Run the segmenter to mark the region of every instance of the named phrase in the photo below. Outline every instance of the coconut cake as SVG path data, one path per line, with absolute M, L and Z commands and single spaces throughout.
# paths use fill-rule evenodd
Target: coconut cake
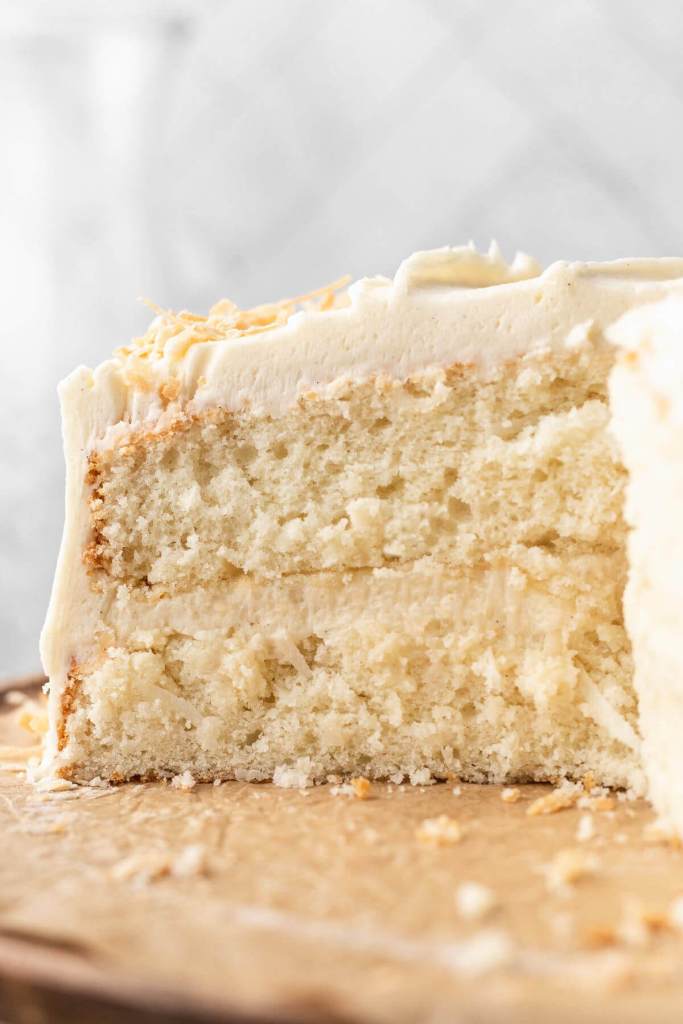
M 376 277 L 244 312 L 224 299 L 205 317 L 159 310 L 148 331 L 94 370 L 79 367 L 60 387 L 67 472 L 65 531 L 41 648 L 49 683 L 50 729 L 44 769 L 74 781 L 165 778 L 189 771 L 196 780 L 235 779 L 305 785 L 342 775 L 422 781 L 456 774 L 464 780 L 514 782 L 592 775 L 600 784 L 646 790 L 641 736 L 648 727 L 634 683 L 631 641 L 621 606 L 628 573 L 627 530 L 623 514 L 627 468 L 611 430 L 608 383 L 617 353 L 607 331 L 620 317 L 683 293 L 683 259 L 554 264 L 544 271 L 525 255 L 507 264 L 495 245 L 484 255 L 469 246 L 414 254 L 390 278 Z

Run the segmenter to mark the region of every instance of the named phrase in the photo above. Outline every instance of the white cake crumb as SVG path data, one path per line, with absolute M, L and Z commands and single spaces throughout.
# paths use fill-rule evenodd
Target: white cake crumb
M 429 769 L 425 768 L 421 768 L 411 772 L 409 776 L 410 784 L 413 786 L 424 786 L 433 785 L 435 781 Z
M 467 881 L 459 885 L 455 897 L 457 910 L 460 916 L 468 920 L 480 920 L 490 914 L 497 905 L 497 900 L 494 893 L 487 887 L 477 882 Z
M 124 858 L 115 864 L 110 871 L 111 877 L 116 881 L 132 882 L 137 885 L 146 885 L 165 877 L 172 877 L 182 879 L 201 876 L 207 873 L 206 850 L 201 844 L 190 844 L 176 853 L 169 850 L 139 851 Z
M 451 791 L 452 795 L 456 797 L 458 797 L 462 795 L 462 787 L 458 785 L 459 786 L 454 786 Z
M 415 834 L 419 842 L 431 845 L 445 845 L 457 843 L 462 839 L 463 832 L 458 822 L 452 817 L 443 814 L 439 816 L 423 820 L 417 828 Z
M 181 878 L 197 877 L 206 873 L 207 869 L 206 854 L 206 850 L 204 846 L 200 844 L 190 844 L 182 849 L 172 861 L 171 866 L 171 873 L 174 877 Z
M 598 864 L 596 857 L 582 849 L 569 848 L 559 851 L 552 860 L 543 867 L 548 889 L 555 892 L 565 892 L 579 881 L 591 875 L 596 871 Z
M 331 795 L 340 795 L 352 797 L 362 800 L 369 799 L 371 791 L 371 783 L 366 777 L 358 777 L 350 780 L 350 782 L 342 785 L 335 785 L 330 788 Z
M 580 817 L 576 832 L 576 839 L 580 842 L 586 842 L 591 840 L 595 834 L 595 829 L 593 815 L 584 812 Z
M 173 788 L 185 791 L 191 791 L 197 784 L 195 779 L 189 770 L 186 770 L 182 773 L 171 778 L 171 785 Z
M 519 788 L 515 787 L 506 787 L 502 789 L 500 796 L 503 802 L 510 803 L 514 803 L 518 802 L 521 796 L 521 792 Z

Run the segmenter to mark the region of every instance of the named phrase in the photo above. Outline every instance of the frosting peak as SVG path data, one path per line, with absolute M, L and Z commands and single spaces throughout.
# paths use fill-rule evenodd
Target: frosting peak
M 395 278 L 395 286 L 404 291 L 412 288 L 430 286 L 448 286 L 470 288 L 477 288 L 525 280 L 539 276 L 542 271 L 540 264 L 528 255 L 518 251 L 510 265 L 505 261 L 497 243 L 493 240 L 487 253 L 479 253 L 471 241 L 468 246 L 448 247 L 416 252 L 401 263 Z

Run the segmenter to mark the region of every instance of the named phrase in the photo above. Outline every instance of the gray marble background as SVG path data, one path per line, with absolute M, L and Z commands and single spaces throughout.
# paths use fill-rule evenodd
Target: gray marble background
M 543 260 L 683 252 L 683 3 L 668 0 L 275 0 L 0 0 L 0 268 L 2 281 L 0 443 L 0 677 L 38 668 L 37 639 L 44 614 L 61 530 L 63 471 L 55 383 L 78 363 L 94 364 L 144 326 L 148 315 L 135 298 L 146 294 L 160 304 L 204 310 L 222 294 L 246 304 L 306 289 L 342 274 L 389 273 L 414 249 L 473 239 L 485 247 L 493 235 L 510 256 L 518 246 Z

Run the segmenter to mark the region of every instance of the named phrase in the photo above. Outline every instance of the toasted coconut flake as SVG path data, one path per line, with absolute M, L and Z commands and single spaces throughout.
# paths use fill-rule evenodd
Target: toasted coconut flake
M 352 778 L 350 783 L 355 795 L 359 799 L 364 800 L 369 798 L 371 790 L 371 785 L 368 779 L 364 777 Z
M 533 801 L 526 810 L 527 815 L 532 816 L 552 814 L 575 805 L 579 797 L 581 790 L 579 786 L 574 786 L 570 783 L 561 785 L 550 793 Z
M 130 345 L 120 347 L 114 354 L 126 364 L 125 375 L 129 384 L 145 389 L 152 388 L 149 369 L 143 370 L 141 365 L 152 356 L 160 358 L 167 354 L 173 362 L 182 359 L 193 345 L 200 342 L 231 339 L 260 332 L 284 324 L 301 307 L 325 312 L 335 307 L 339 293 L 351 281 L 348 275 L 307 293 L 243 310 L 230 300 L 224 298 L 212 306 L 207 317 L 184 311 L 176 312 L 160 307 L 146 298 L 141 300 L 155 313 L 155 318 L 145 334 L 133 340 Z

